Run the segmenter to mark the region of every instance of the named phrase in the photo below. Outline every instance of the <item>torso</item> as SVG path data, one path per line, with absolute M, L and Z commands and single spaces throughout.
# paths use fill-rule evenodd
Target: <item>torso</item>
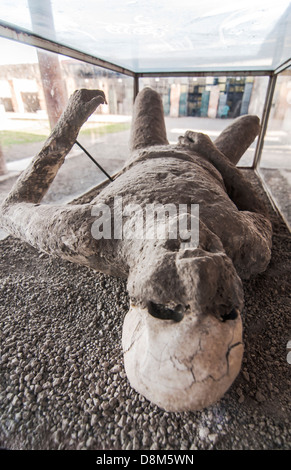
M 208 162 L 200 156 L 168 146 L 158 148 L 142 150 L 134 161 L 123 171 L 121 175 L 104 189 L 100 193 L 92 203 L 103 202 L 113 207 L 114 197 L 122 197 L 123 206 L 129 204 L 139 204 L 143 209 L 147 203 L 165 204 L 199 204 L 199 217 L 209 230 L 219 237 L 226 253 L 233 261 L 235 265 L 245 259 L 248 266 L 247 260 L 253 241 L 254 234 L 244 219 L 244 212 L 240 212 L 227 194 L 220 173 Z

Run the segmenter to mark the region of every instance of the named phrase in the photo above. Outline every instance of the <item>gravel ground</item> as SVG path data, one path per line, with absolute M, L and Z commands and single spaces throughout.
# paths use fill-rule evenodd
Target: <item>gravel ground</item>
M 125 282 L 39 253 L 28 245 L 10 237 L 0 242 L 1 263 L 0 295 L 1 337 L 1 408 L 0 447 L 8 449 L 108 449 L 136 450 L 255 449 L 291 449 L 290 404 L 291 365 L 287 362 L 287 342 L 291 339 L 290 316 L 290 251 L 291 235 L 276 214 L 272 212 L 274 228 L 274 242 L 272 260 L 266 272 L 244 283 L 245 293 L 245 306 L 243 314 L 245 353 L 241 372 L 230 389 L 218 403 L 202 411 L 177 413 L 164 412 L 130 388 L 124 369 L 121 342 L 122 323 L 128 307 L 128 298 Z M 253 172 L 247 174 L 262 192 Z

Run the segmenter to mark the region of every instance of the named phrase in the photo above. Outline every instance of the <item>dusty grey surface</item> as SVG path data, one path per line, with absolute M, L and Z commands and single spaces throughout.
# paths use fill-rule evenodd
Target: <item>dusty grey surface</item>
M 197 412 L 169 413 L 157 408 L 130 388 L 124 370 L 121 343 L 122 322 L 128 307 L 128 298 L 124 282 L 39 253 L 28 245 L 10 237 L 0 242 L 1 264 L 0 296 L 1 334 L 1 357 L 0 446 L 9 449 L 156 449 L 164 450 L 201 449 L 291 449 L 290 404 L 291 365 L 287 363 L 287 342 L 291 339 L 290 318 L 290 234 L 278 218 L 273 214 L 274 231 L 272 260 L 266 272 L 244 283 L 245 305 L 243 316 L 245 350 L 241 372 L 230 389 L 219 402 L 205 410 Z M 254 178 L 253 172 L 248 172 L 248 176 Z

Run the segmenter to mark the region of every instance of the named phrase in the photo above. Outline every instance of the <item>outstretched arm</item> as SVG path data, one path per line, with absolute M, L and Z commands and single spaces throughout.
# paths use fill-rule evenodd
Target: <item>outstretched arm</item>
M 39 203 L 45 195 L 56 175 L 66 156 L 76 141 L 79 131 L 82 126 L 99 105 L 106 102 L 103 91 L 94 90 L 81 89 L 74 92 L 70 99 L 66 108 L 52 132 L 39 153 L 32 161 L 26 170 L 22 173 L 10 192 L 3 205 L 12 204 L 18 202 L 24 202 Z
M 254 115 L 244 115 L 235 119 L 230 125 L 225 128 L 214 142 L 216 148 L 227 157 L 230 162 L 235 165 L 237 164 L 242 156 L 260 132 L 260 121 L 258 117 Z
M 258 197 L 250 182 L 246 179 L 242 173 L 231 160 L 231 147 L 234 150 L 235 160 L 237 160 L 239 154 L 241 154 L 239 143 L 236 138 L 237 131 L 231 138 L 231 125 L 227 132 L 222 134 L 218 142 L 220 151 L 207 135 L 192 131 L 187 131 L 184 136 L 179 138 L 179 144 L 190 148 L 194 152 L 208 160 L 221 173 L 228 195 L 240 211 L 248 211 L 258 213 L 267 216 L 268 212 L 263 202 Z M 253 141 L 249 139 L 248 146 Z M 224 150 L 227 156 L 221 151 Z M 246 144 L 243 149 L 246 150 Z M 238 129 L 233 130 L 238 131 Z
M 91 227 L 93 220 L 91 213 L 92 206 L 86 205 L 40 205 L 39 203 L 44 196 L 68 153 L 74 144 L 80 128 L 101 102 L 105 103 L 105 97 L 103 92 L 99 90 L 88 90 L 82 89 L 76 91 L 71 97 L 65 110 L 58 123 L 45 143 L 39 154 L 35 157 L 30 165 L 20 176 L 0 208 L 0 225 L 11 234 L 29 243 L 38 249 L 65 259 L 94 267 L 98 270 L 99 264 L 97 254 L 100 250 L 100 241 L 94 240 L 91 234 Z M 96 246 L 97 241 L 99 250 Z

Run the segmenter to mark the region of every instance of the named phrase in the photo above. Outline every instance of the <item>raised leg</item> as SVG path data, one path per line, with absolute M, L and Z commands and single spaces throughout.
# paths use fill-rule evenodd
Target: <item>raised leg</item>
M 162 101 L 158 93 L 146 86 L 138 95 L 135 102 L 134 107 L 131 131 L 130 151 L 132 151 L 154 145 L 168 145 L 168 143 L 164 119 L 164 115 Z
M 214 142 L 217 149 L 227 157 L 230 162 L 236 165 L 242 156 L 260 132 L 260 122 L 258 117 L 253 115 L 245 115 L 238 118 L 224 130 Z

